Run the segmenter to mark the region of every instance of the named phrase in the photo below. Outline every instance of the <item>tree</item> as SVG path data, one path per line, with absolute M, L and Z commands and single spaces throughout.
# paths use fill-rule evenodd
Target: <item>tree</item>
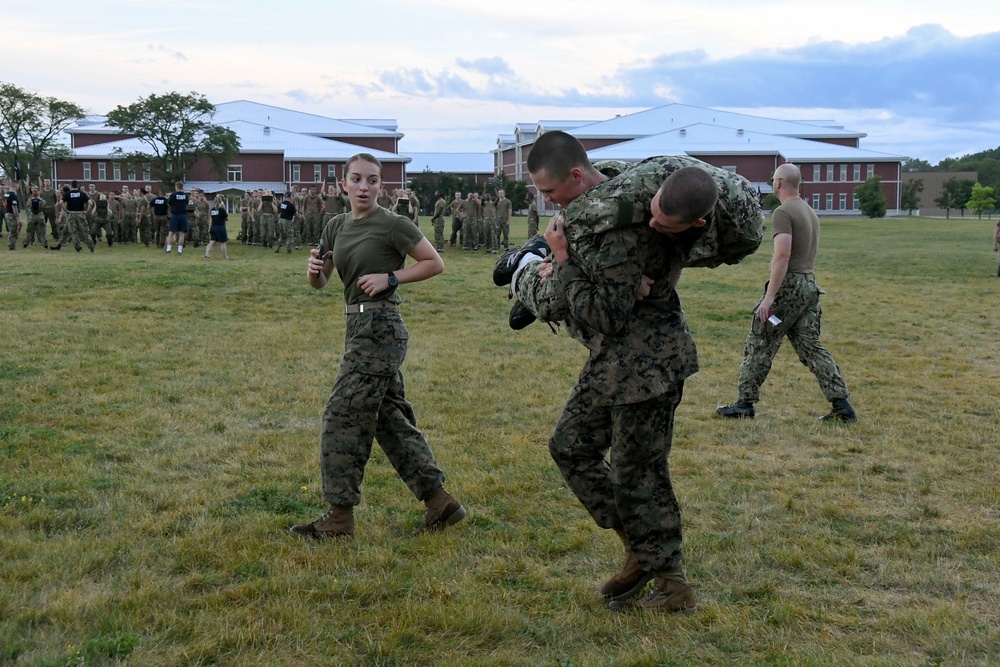
M 238 136 L 231 129 L 211 124 L 216 109 L 203 95 L 193 92 L 187 95 L 172 92 L 161 95 L 152 94 L 127 106 L 119 106 L 107 115 L 108 124 L 117 127 L 125 134 L 134 136 L 150 148 L 151 153 L 137 152 L 123 155 L 123 161 L 136 166 L 150 164 L 152 173 L 168 188 L 172 188 L 175 181 L 184 180 L 185 174 L 197 160 L 204 158 L 209 161 L 212 169 L 221 179 L 226 176 L 226 165 L 230 158 L 238 154 L 240 147 Z
M 946 219 L 950 218 L 950 210 L 953 208 L 958 208 L 959 186 L 959 178 L 953 177 L 943 183 L 941 195 L 934 200 L 935 204 L 946 211 Z
M 996 201 L 993 196 L 994 192 L 994 188 L 977 183 L 973 185 L 970 198 L 965 205 L 975 212 L 981 220 L 983 211 L 992 211 L 996 205 Z
M 27 178 L 29 174 L 42 174 L 48 159 L 68 155 L 68 148 L 59 142 L 62 132 L 74 122 L 85 115 L 85 111 L 76 104 L 51 97 L 44 97 L 11 84 L 0 84 L 0 166 L 11 178 L 20 179 Z
M 973 188 L 976 183 L 970 179 L 959 179 L 956 196 L 956 207 L 959 208 L 963 217 L 969 201 L 972 197 Z
M 870 218 L 881 218 L 885 217 L 887 209 L 887 199 L 882 191 L 881 184 L 881 177 L 876 175 L 868 179 L 863 183 L 854 189 L 854 195 L 858 200 L 859 210 L 865 215 Z
M 919 195 L 924 189 L 924 183 L 922 179 L 914 179 L 903 182 L 901 188 L 901 208 L 908 211 L 908 215 L 912 215 L 913 211 L 919 208 L 920 199 Z
M 448 201 L 456 191 L 464 193 L 479 190 L 472 179 L 463 179 L 452 173 L 446 172 L 436 173 L 428 169 L 420 173 L 411 176 L 410 187 L 417 194 L 422 206 L 426 208 L 428 213 L 432 213 L 435 200 L 434 193 L 438 192 Z
M 902 172 L 927 172 L 935 170 L 927 161 L 917 158 L 908 158 L 901 163 Z

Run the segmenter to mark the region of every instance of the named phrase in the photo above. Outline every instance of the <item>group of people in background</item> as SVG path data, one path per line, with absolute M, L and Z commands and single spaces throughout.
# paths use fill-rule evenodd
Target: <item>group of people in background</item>
M 155 185 L 102 192 L 92 183 L 82 188 L 75 182 L 56 187 L 50 179 L 39 179 L 36 185 L 24 183 L 22 188 L 0 188 L 9 250 L 16 249 L 19 240 L 23 249 L 33 245 L 55 249 L 71 244 L 79 250 L 84 246 L 92 249 L 104 239 L 108 246 L 138 244 L 161 249 L 207 246 L 214 239 L 211 231 L 221 209 L 228 215 L 232 207 L 241 214 L 242 222 L 236 238 L 241 244 L 288 252 L 317 245 L 324 228 L 334 216 L 351 211 L 351 202 L 338 183 L 323 183 L 319 188 L 292 186 L 288 192 L 276 193 L 267 189 L 248 190 L 231 206 L 224 195 L 217 195 L 214 200 L 197 187 L 181 200 L 186 208 L 187 226 L 182 238 L 176 230 L 171 240 L 171 216 L 179 213 L 173 193 L 165 194 Z M 436 191 L 432 219 L 435 249 L 441 252 L 448 246 L 494 254 L 510 248 L 509 233 L 514 207 L 501 188 L 496 194 L 455 192 L 453 200 Z M 421 203 L 416 193 L 408 188 L 389 190 L 382 187 L 376 198 L 377 205 L 410 219 L 419 227 Z M 528 238 L 538 233 L 538 208 L 532 197 L 528 207 Z M 445 219 L 450 211 L 452 221 L 450 240 L 446 238 Z M 17 189 L 28 193 L 26 202 L 18 196 Z M 69 190 L 80 193 L 66 200 Z M 79 212 L 68 206 L 82 206 Z M 175 192 L 186 194 L 182 187 Z
M 513 204 L 506 197 L 503 189 L 497 191 L 496 199 L 488 191 L 480 195 L 470 191 L 463 200 L 461 192 L 456 192 L 449 206 L 438 192 L 433 219 L 435 227 L 435 243 L 438 251 L 444 250 L 444 214 L 446 207 L 450 208 L 452 219 L 452 227 L 449 242 L 451 247 L 456 247 L 456 240 L 463 250 L 478 251 L 482 248 L 488 253 L 495 254 L 499 252 L 500 243 L 509 250 L 509 235 L 510 221 L 513 211 Z M 529 229 L 529 237 L 534 235 Z M 535 227 L 537 234 L 537 216 Z
M 119 190 L 100 192 L 93 183 L 83 189 L 76 180 L 57 188 L 50 179 L 39 179 L 36 184 L 24 183 L 22 188 L 0 186 L 3 201 L 8 250 L 16 250 L 20 240 L 22 249 L 35 245 L 58 251 L 64 245 L 73 245 L 78 252 L 85 245 L 93 252 L 97 243 L 105 239 L 109 248 L 115 244 L 131 245 L 141 243 L 148 247 L 165 248 L 171 231 L 171 215 L 182 213 L 177 207 L 182 206 L 184 215 L 191 218 L 177 249 L 188 243 L 196 247 L 209 244 L 213 208 L 226 205 L 224 196 L 210 201 L 203 190 L 195 189 L 188 196 L 181 187 L 176 190 L 185 196 L 177 200 L 172 193 L 167 197 L 155 186 L 130 189 L 126 184 Z M 27 192 L 26 200 L 22 203 L 18 189 Z
M 241 228 L 237 238 L 244 245 L 258 246 L 280 252 L 283 247 L 288 254 L 293 249 L 301 249 L 303 245 L 316 245 L 326 221 L 345 210 L 345 199 L 338 185 L 324 183 L 319 192 L 314 185 L 307 190 L 293 186 L 291 190 L 278 195 L 268 189 L 258 189 L 246 192 L 237 205 L 242 218 Z

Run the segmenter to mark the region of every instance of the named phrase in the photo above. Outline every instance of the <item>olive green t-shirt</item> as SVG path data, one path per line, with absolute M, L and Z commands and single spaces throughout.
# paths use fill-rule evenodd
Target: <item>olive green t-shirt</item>
M 396 214 L 379 206 L 366 216 L 355 221 L 349 212 L 330 219 L 321 237 L 324 249 L 332 249 L 334 265 L 344 285 L 345 304 L 353 304 L 379 301 L 402 302 L 394 287 L 370 297 L 356 284 L 361 277 L 368 274 L 393 272 L 403 268 L 407 254 L 425 237 L 409 218 Z
M 794 197 L 787 200 L 772 213 L 773 236 L 784 233 L 792 235 L 792 246 L 788 264 L 787 273 L 814 273 L 820 233 L 818 215 L 801 197 Z

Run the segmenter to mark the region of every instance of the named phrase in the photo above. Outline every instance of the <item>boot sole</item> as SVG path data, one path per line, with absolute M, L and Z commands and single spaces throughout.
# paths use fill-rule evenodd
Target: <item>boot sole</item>
M 728 412 L 724 410 L 730 406 L 721 406 L 716 409 L 716 414 L 720 417 L 728 419 L 755 419 L 755 412 Z
M 641 604 L 641 600 L 637 601 L 619 600 L 612 600 L 608 606 L 609 610 L 614 613 L 632 613 L 642 611 L 647 611 L 659 613 L 684 614 L 693 614 L 698 610 L 697 601 L 692 595 L 689 600 L 674 600 L 662 605 L 651 605 L 645 606 Z
M 630 600 L 636 597 L 644 589 L 648 582 L 655 578 L 654 573 L 644 573 L 639 579 L 635 585 L 627 591 L 614 596 L 607 595 L 603 596 L 610 602 L 622 602 Z
M 289 533 L 298 537 L 311 538 L 317 540 L 322 540 L 342 537 L 353 538 L 355 535 L 351 532 L 325 531 L 317 531 L 311 526 L 293 526 L 289 529 Z
M 446 517 L 441 519 L 430 526 L 425 526 L 418 530 L 416 534 L 420 534 L 424 532 L 437 532 L 456 524 L 461 521 L 468 515 L 463 505 L 459 505 L 457 509 Z
M 463 506 L 459 505 L 458 509 L 438 524 L 442 527 L 451 526 L 463 520 L 467 516 L 467 512 Z

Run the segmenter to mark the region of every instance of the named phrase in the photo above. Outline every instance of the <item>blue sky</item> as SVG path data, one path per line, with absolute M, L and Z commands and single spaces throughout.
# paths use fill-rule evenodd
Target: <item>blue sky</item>
M 395 118 L 405 136 L 402 151 L 487 151 L 518 122 L 567 119 L 598 120 L 674 102 L 796 120 L 834 120 L 845 127 L 869 133 L 861 147 L 931 160 L 1000 147 L 1000 81 L 995 72 L 996 53 L 1000 53 L 1000 10 L 991 3 L 912 0 L 905 2 L 744 2 L 682 3 L 647 0 L 474 3 L 454 0 L 386 1 L 374 3 L 299 0 L 277 14 L 269 1 L 176 2 L 169 13 L 135 0 L 91 0 L 77 13 L 42 17 L 16 11 L 6 14 L 0 56 L 10 66 L 0 80 L 75 102 L 98 114 L 152 93 L 198 91 L 215 102 L 245 99 L 340 118 Z

